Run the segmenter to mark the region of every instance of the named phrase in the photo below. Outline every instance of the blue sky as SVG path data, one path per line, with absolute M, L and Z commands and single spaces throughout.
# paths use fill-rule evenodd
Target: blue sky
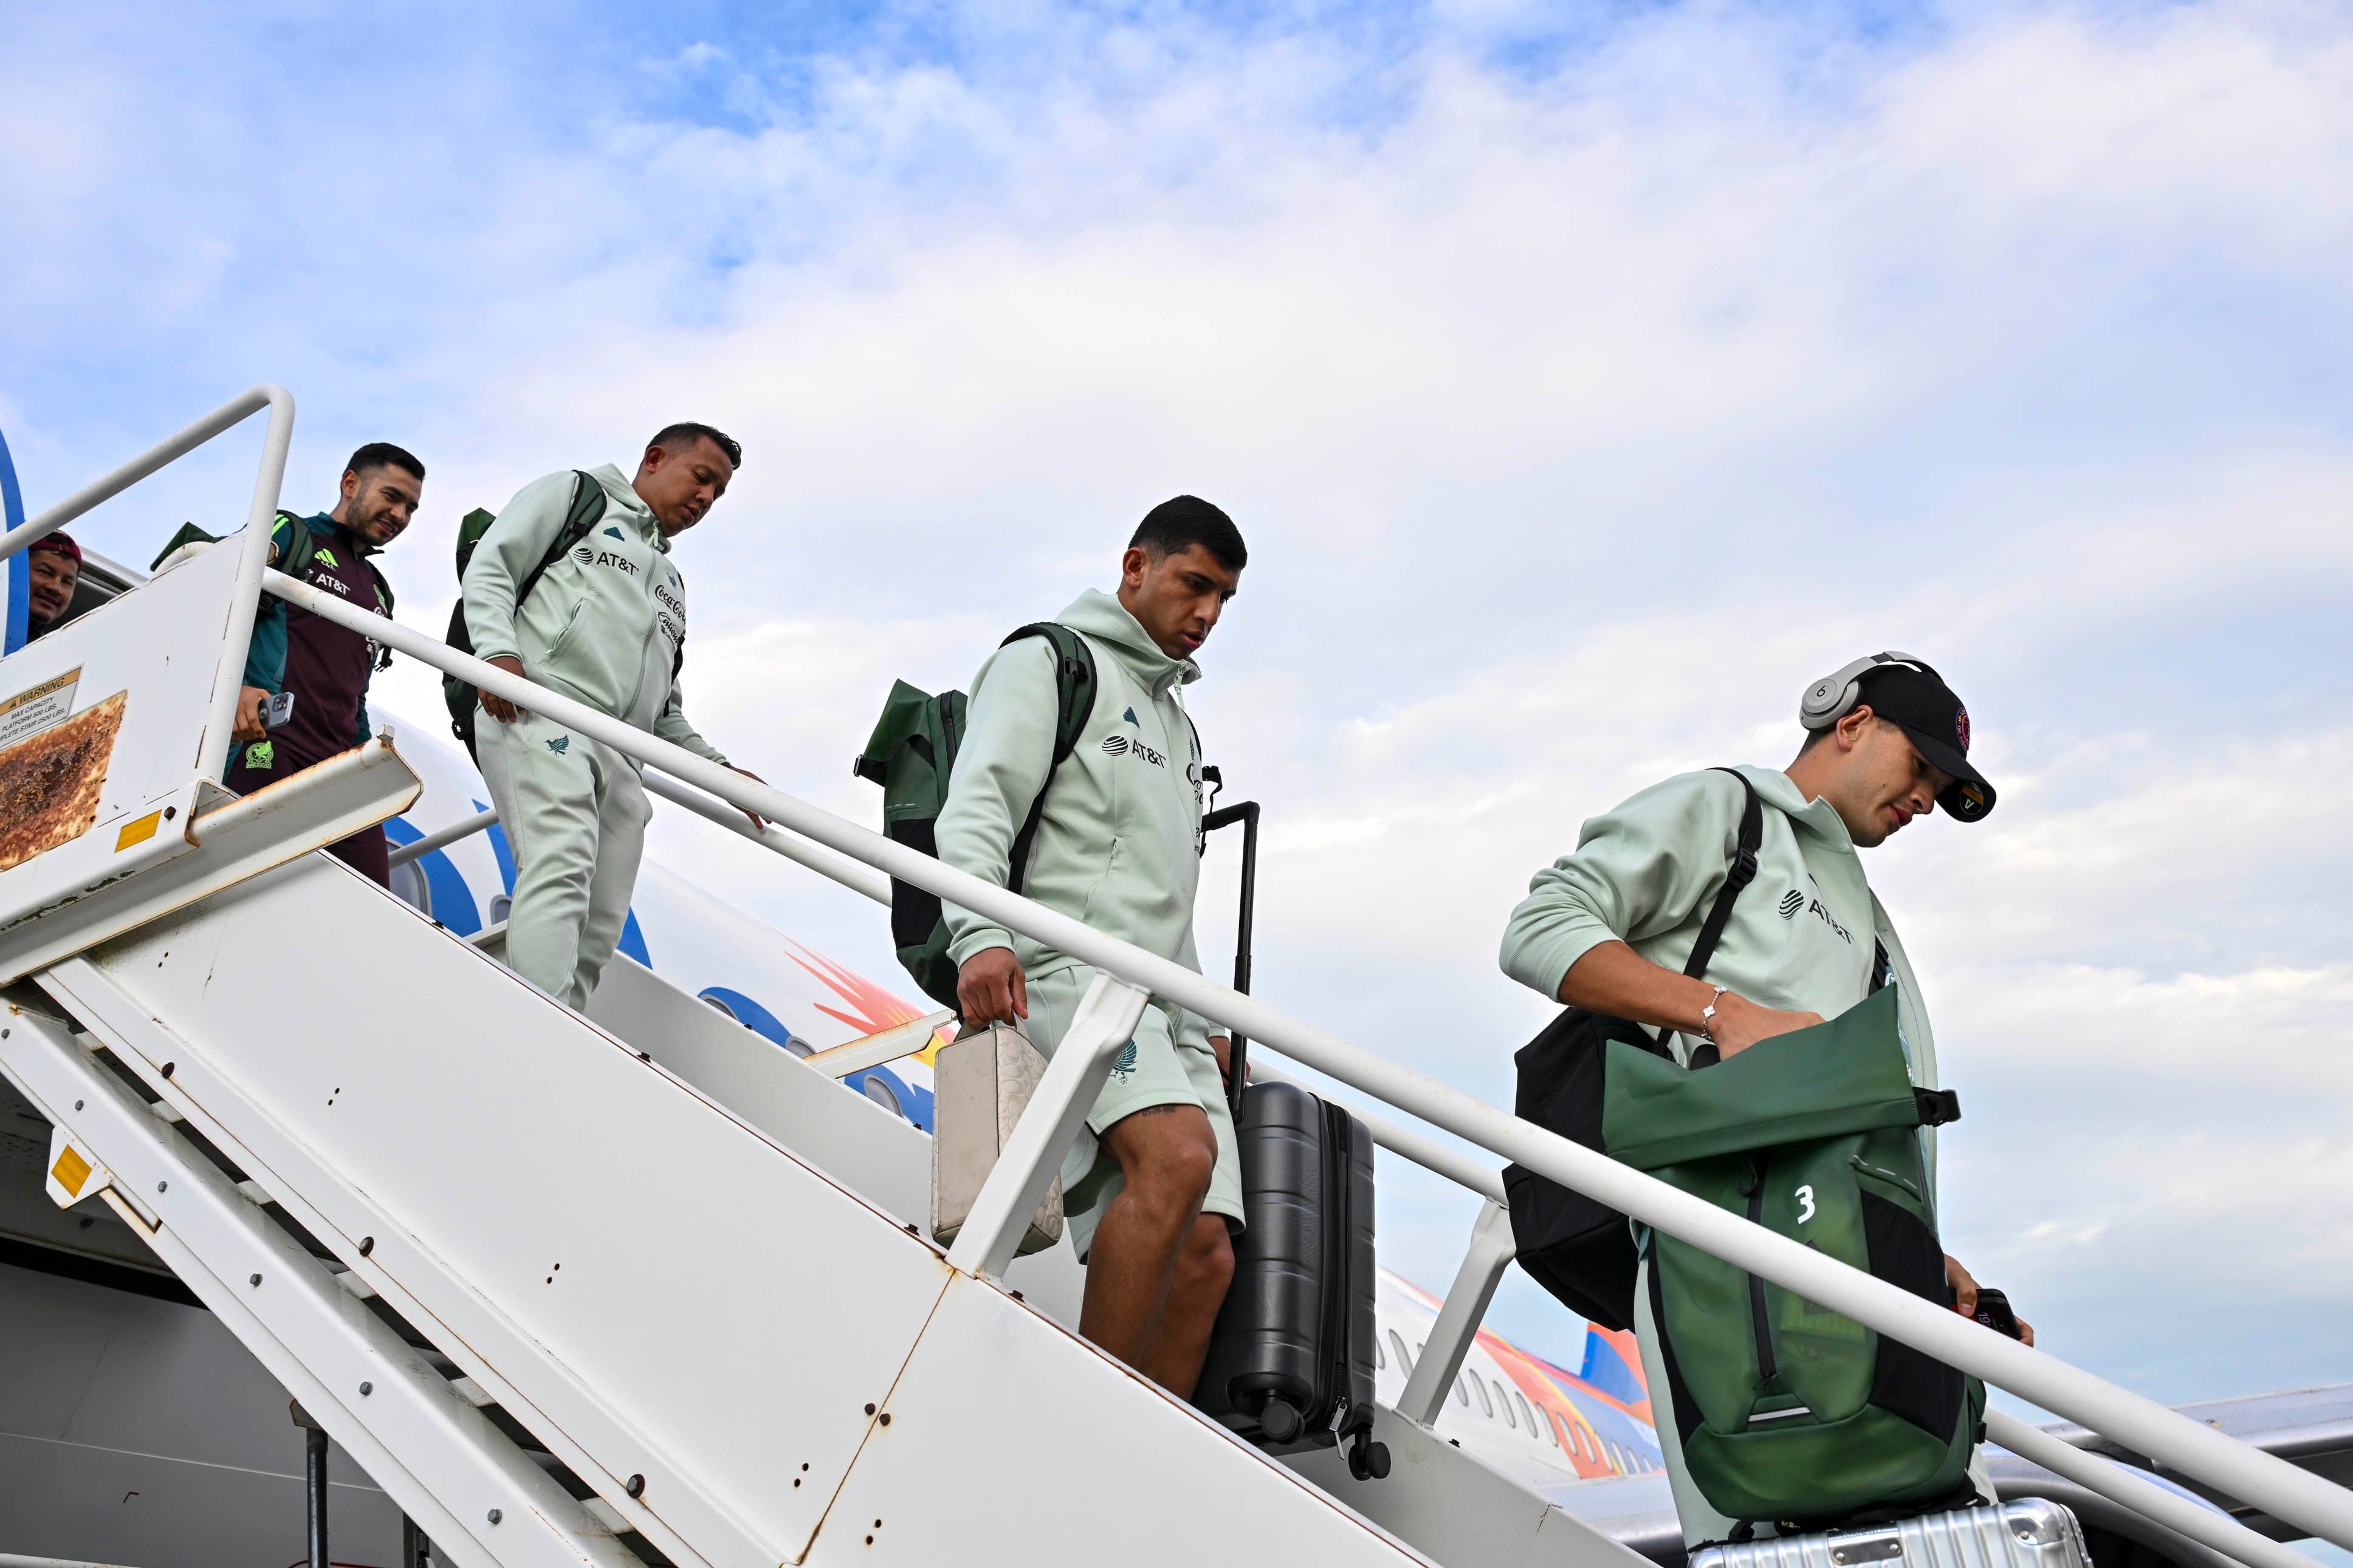
M 2347 930 L 2353 691 L 2345 672 L 2353 420 L 2353 16 L 2320 4 L 1550 6 L 1469 0 L 1381 7 L 974 6 L 79 7 L 11 16 L 0 58 L 0 415 L 34 508 L 250 382 L 281 380 L 301 404 L 289 500 L 322 504 L 344 452 L 374 437 L 412 446 L 432 468 L 422 521 L 390 562 L 406 620 L 441 624 L 456 518 L 552 468 L 619 459 L 670 418 L 714 420 L 748 447 L 736 490 L 681 550 L 698 608 L 688 691 L 705 731 L 769 778 L 864 821 L 878 803 L 845 769 L 892 678 L 957 685 L 1005 630 L 1101 584 L 1133 519 L 1178 489 L 1227 505 L 1254 555 L 1194 708 L 1228 778 L 1268 806 L 1260 989 L 1363 1043 L 1508 1104 L 1511 1054 L 1546 1013 L 1493 968 L 1504 914 L 1585 818 L 1669 771 L 1790 753 L 1798 690 L 1856 653 L 1899 646 L 1935 661 L 1968 700 L 2003 807 L 1981 828 L 1920 823 L 1868 863 L 1909 944 L 1968 1117 L 1945 1142 L 1948 1240 L 2068 1357 L 2168 1400 L 2353 1378 Z M 666 820 L 657 852 L 845 961 L 887 974 L 888 936 L 873 913 Z M 180 521 L 236 515 L 243 450 L 164 478 L 90 520 L 90 542 L 142 562 Z M 1385 1173 L 1384 1255 L 1434 1287 L 1450 1276 L 1471 1215 L 1451 1192 Z M 1493 1321 L 1541 1349 L 1559 1321 L 1533 1289 L 1510 1287 Z M 1204 954 L 1225 950 L 1229 868 L 1205 892 Z M 424 672 L 399 667 L 392 700 L 430 721 Z

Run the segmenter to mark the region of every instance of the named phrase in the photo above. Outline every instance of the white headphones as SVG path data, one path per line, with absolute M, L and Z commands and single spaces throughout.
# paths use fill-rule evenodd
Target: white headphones
M 1934 670 L 1915 656 L 1889 649 L 1852 662 L 1810 686 L 1802 695 L 1799 715 L 1802 727 L 1810 731 L 1829 729 L 1853 708 L 1860 696 L 1860 676 L 1883 665 L 1897 664 L 1907 665 L 1940 680 Z

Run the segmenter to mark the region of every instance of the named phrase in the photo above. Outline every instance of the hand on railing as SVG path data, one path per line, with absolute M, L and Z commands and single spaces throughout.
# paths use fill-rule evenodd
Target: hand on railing
M 513 723 L 527 710 L 485 689 L 480 692 L 480 701 L 484 711 L 500 723 Z M 521 679 L 528 679 L 519 657 L 501 655 L 490 658 L 487 662 Z
M 755 830 L 764 831 L 769 825 L 764 817 L 747 809 L 743 812 Z M 732 771 L 756 783 L 766 784 L 765 780 L 749 770 L 731 765 Z

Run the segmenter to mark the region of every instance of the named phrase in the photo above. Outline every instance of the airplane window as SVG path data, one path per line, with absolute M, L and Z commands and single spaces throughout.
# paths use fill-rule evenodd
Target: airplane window
M 1518 1426 L 1518 1419 L 1512 1407 L 1510 1396 L 1499 1383 L 1495 1383 L 1494 1389 L 1496 1399 L 1502 1409 L 1502 1413 L 1508 1425 L 1516 1430 Z
M 429 918 L 432 913 L 429 886 L 423 869 L 417 860 L 413 860 L 390 868 L 389 889 L 394 894 Z
M 879 1074 L 869 1072 L 863 1079 L 863 1091 L 866 1097 L 879 1104 L 888 1110 L 903 1118 L 905 1114 L 891 1087 Z
M 495 896 L 491 900 L 488 919 L 489 924 L 497 924 L 508 921 L 511 915 L 512 897 L 504 893 Z
M 1532 1412 L 1524 1395 L 1514 1391 L 1514 1396 L 1526 1430 L 1533 1442 L 1535 1436 L 1535 1429 L 1537 1424 Z
M 1389 1342 L 1396 1353 L 1400 1367 L 1409 1377 L 1412 1370 L 1412 1359 L 1409 1354 L 1401 1339 L 1394 1329 L 1388 1331 Z
M 1472 1402 L 1466 1388 L 1467 1375 L 1459 1375 L 1454 1389 L 1459 1403 L 1467 1408 Z
M 1614 1442 L 1609 1445 L 1614 1468 L 1621 1474 L 1630 1473 L 1626 1452 Z
M 734 1011 L 722 999 L 708 992 L 701 994 L 701 999 L 730 1019 L 738 1021 Z
M 1476 1394 L 1483 1414 L 1491 1420 L 1494 1415 L 1494 1411 L 1484 1383 L 1475 1374 L 1472 1374 L 1469 1379 L 1471 1386 Z
M 1375 1336 L 1374 1346 L 1376 1353 L 1377 1370 L 1386 1370 L 1388 1363 L 1388 1357 L 1378 1336 Z
M 1554 1447 L 1563 1447 L 1556 1424 L 1558 1420 L 1556 1414 L 1547 1411 L 1543 1424 L 1545 1435 Z

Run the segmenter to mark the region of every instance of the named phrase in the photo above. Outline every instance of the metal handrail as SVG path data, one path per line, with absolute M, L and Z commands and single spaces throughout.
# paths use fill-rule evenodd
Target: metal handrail
M 387 866 L 396 867 L 418 858 L 491 827 L 498 823 L 499 816 L 495 808 L 486 810 L 390 850 L 387 857 Z
M 265 408 L 270 412 L 248 513 L 225 638 L 226 647 L 242 649 L 248 645 L 267 564 L 270 526 L 279 504 L 295 415 L 294 401 L 284 388 L 267 383 L 253 387 L 0 537 L 0 563 Z M 197 776 L 217 779 L 225 770 L 236 720 L 240 681 L 218 680 L 195 764 Z
M 2339 1545 L 2353 1549 L 2353 1492 L 1820 1253 L 1440 1082 L 1384 1059 L 1194 972 L 681 748 L 408 628 L 271 572 L 269 592 L 562 723 L 744 810 L 1080 959 L 1126 985 L 1147 991 L 1249 1036 L 1316 1070 L 2020 1396 Z M 989 1183 L 1024 1187 L 1037 1173 L 1017 1169 L 1009 1148 Z M 1042 1083 L 1029 1116 L 1057 1120 L 1069 1108 L 1048 1104 Z M 1029 1211 L 1007 1209 L 1018 1226 Z
M 264 406 L 273 408 L 270 432 L 265 442 L 275 446 L 277 478 L 281 479 L 293 414 L 291 395 L 274 384 L 263 384 L 247 391 L 16 527 L 0 535 L 1 562 L 237 425 Z M 268 500 L 273 513 L 278 498 L 279 484 L 268 485 Z M 265 448 L 264 478 L 269 478 L 270 451 Z
M 2313 1558 L 2264 1536 L 2225 1513 L 2157 1485 L 2143 1473 L 2098 1454 L 2090 1453 L 2000 1411 L 1989 1408 L 1985 1415 L 1988 1437 L 2015 1455 L 2253 1568 L 2311 1568 Z

